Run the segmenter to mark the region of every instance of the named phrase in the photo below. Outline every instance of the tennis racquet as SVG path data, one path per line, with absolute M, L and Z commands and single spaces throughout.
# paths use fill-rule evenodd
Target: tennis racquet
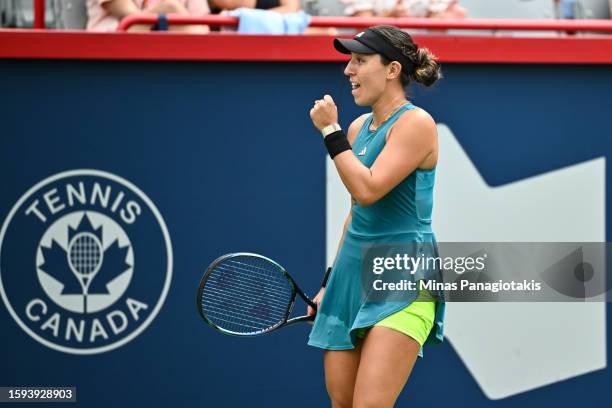
M 289 319 L 297 294 L 316 311 L 316 305 L 308 298 L 282 266 L 267 257 L 250 253 L 233 253 L 218 257 L 207 269 L 202 278 L 198 289 L 196 302 L 199 314 L 210 326 L 224 334 L 243 336 L 254 336 L 268 333 L 294 323 L 314 320 L 314 316 L 305 315 Z

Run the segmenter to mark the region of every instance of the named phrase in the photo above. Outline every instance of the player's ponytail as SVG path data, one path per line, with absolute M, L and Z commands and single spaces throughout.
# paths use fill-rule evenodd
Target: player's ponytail
M 426 48 L 421 48 L 416 44 L 408 33 L 394 26 L 379 25 L 370 28 L 386 39 L 398 50 L 411 61 L 414 65 L 410 72 L 403 71 L 400 79 L 404 87 L 407 87 L 413 80 L 425 86 L 432 86 L 438 79 L 442 78 L 441 68 L 435 56 Z M 392 62 L 381 56 L 382 61 L 386 65 Z
M 430 86 L 438 80 L 441 76 L 441 70 L 435 56 L 426 48 L 417 48 L 415 55 L 415 68 L 411 76 L 411 78 L 425 86 Z

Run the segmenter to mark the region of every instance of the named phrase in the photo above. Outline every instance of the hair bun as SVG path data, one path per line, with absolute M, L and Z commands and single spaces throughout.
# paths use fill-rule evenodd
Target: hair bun
M 437 58 L 426 48 L 418 48 L 414 56 L 415 66 L 414 70 L 411 76 L 414 80 L 426 86 L 430 86 L 442 77 L 440 66 L 437 61 Z

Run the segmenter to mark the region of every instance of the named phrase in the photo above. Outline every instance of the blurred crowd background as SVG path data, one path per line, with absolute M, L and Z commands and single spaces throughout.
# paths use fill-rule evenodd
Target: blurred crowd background
M 178 14 L 196 16 L 211 14 L 227 14 L 246 18 L 265 19 L 281 15 L 290 22 L 296 22 L 296 32 L 305 32 L 308 16 L 350 16 L 359 17 L 370 16 L 455 19 L 474 18 L 549 19 L 609 19 L 611 15 L 612 0 L 46 0 L 45 23 L 48 29 L 69 29 L 99 31 L 115 31 L 121 19 L 128 15 L 140 13 L 165 14 Z M 0 26 L 4 28 L 29 28 L 33 27 L 34 13 L 32 0 L 0 0 Z M 207 26 L 177 26 L 169 29 L 203 33 L 210 32 Z M 152 26 L 134 25 L 130 30 L 152 30 Z M 289 15 L 303 17 L 290 20 Z

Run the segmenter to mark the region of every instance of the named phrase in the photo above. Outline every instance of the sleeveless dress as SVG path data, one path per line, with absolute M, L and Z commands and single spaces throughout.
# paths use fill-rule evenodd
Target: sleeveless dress
M 362 263 L 368 248 L 387 245 L 395 247 L 399 245 L 411 251 L 410 255 L 416 257 L 427 247 L 432 256 L 437 256 L 437 245 L 431 226 L 435 172 L 435 168 L 428 170 L 416 169 L 381 199 L 369 206 L 362 207 L 358 204 L 352 205 L 352 219 L 348 226 L 326 287 L 325 294 L 317 312 L 315 321 L 309 337 L 308 345 L 330 350 L 354 349 L 360 329 L 371 327 L 388 316 L 410 305 L 419 296 L 419 290 L 404 292 L 399 299 L 383 300 L 376 298 L 376 294 L 368 293 L 368 285 L 363 285 Z M 372 120 L 372 114 L 368 117 L 353 143 L 352 152 L 369 169 L 385 145 L 385 137 L 389 129 L 403 113 L 416 107 L 408 102 L 373 132 L 369 130 Z M 433 290 L 432 294 L 436 300 L 434 324 L 424 345 L 439 343 L 443 341 L 443 325 L 445 308 L 443 293 Z M 414 276 L 416 280 L 432 279 L 442 283 L 441 271 L 418 271 Z M 422 348 L 418 354 L 422 358 Z

